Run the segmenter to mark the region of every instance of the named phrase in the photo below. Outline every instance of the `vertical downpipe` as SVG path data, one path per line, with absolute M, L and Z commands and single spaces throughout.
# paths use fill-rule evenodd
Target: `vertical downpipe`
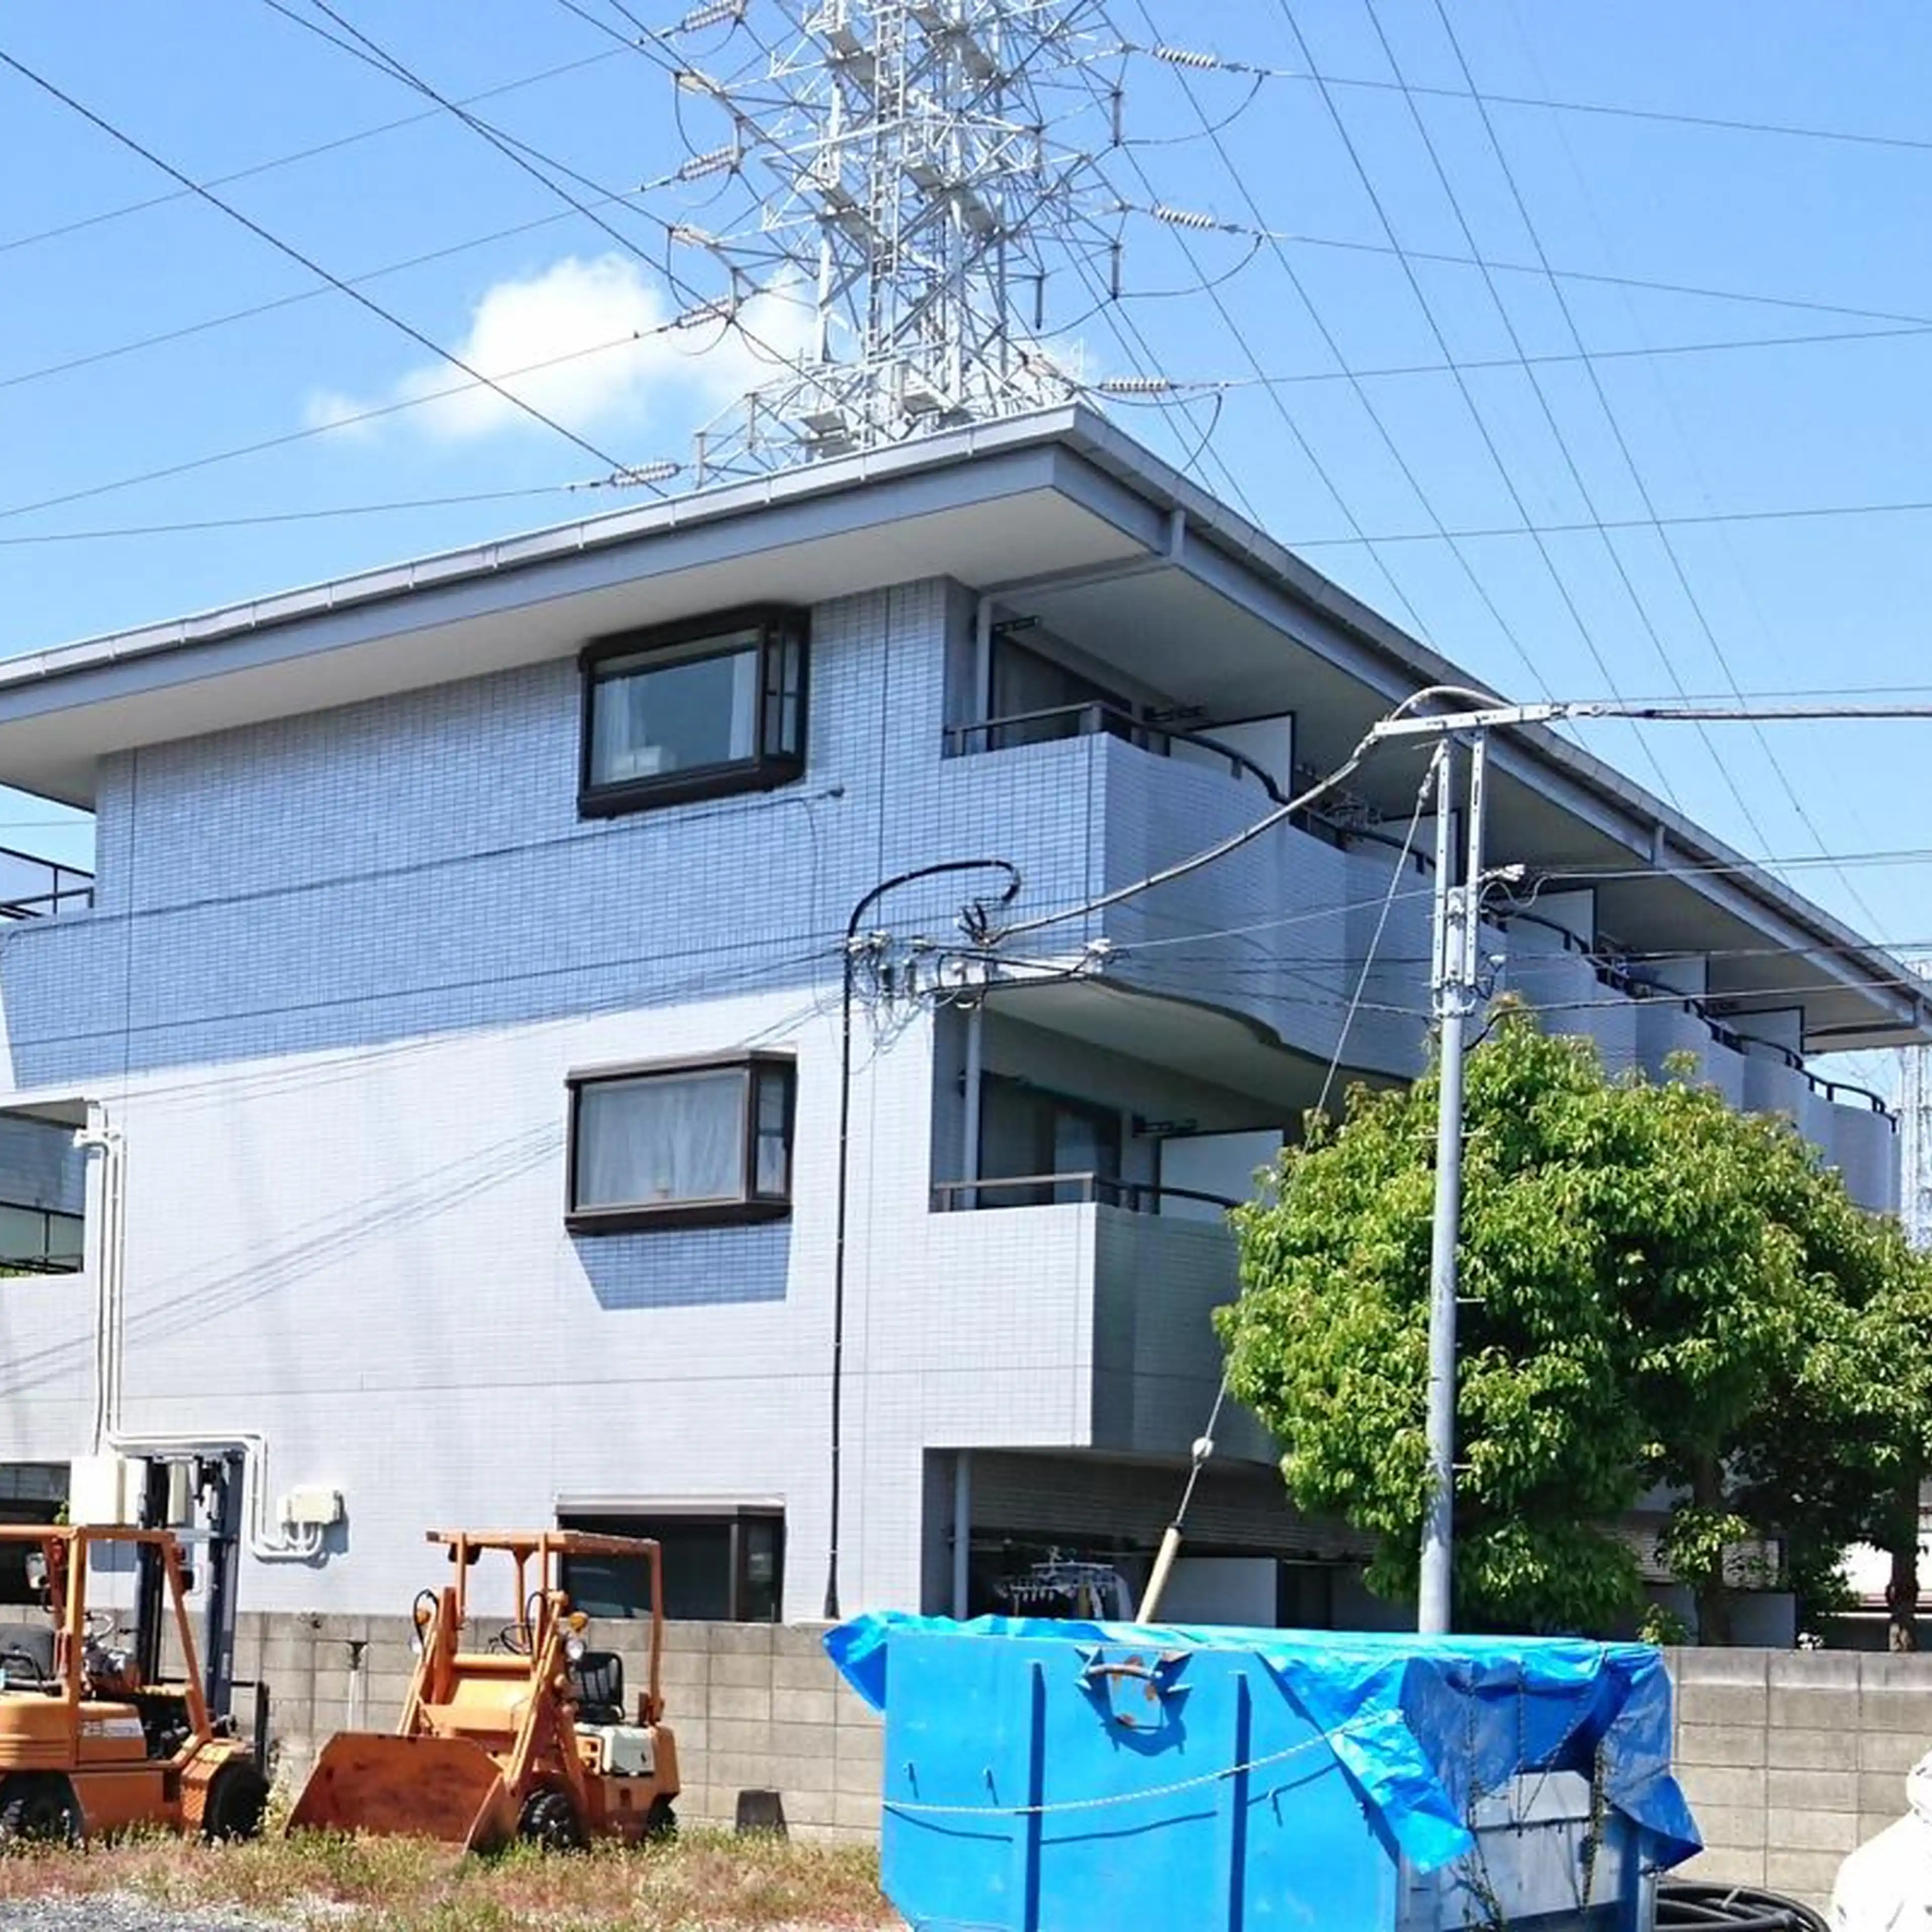
M 983 1001 L 976 1001 L 967 1012 L 962 1118 L 962 1180 L 976 1184 L 980 1178 L 981 1102 L 983 1078 Z M 976 1187 L 969 1186 L 960 1193 L 958 1204 L 964 1210 L 978 1208 Z
M 976 602 L 975 615 L 974 686 L 969 709 L 969 724 L 984 727 L 992 716 L 992 607 L 991 599 L 982 596 Z M 990 750 L 989 734 L 981 730 L 976 749 Z
M 955 1452 L 953 1475 L 952 1576 L 952 1615 L 956 1620 L 964 1621 L 969 1615 L 970 1532 L 972 1505 L 971 1450 L 962 1448 Z

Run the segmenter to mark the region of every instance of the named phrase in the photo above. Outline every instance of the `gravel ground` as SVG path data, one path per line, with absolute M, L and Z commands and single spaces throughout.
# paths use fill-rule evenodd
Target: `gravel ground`
M 96 1894 L 0 1902 L 0 1928 L 19 1928 L 19 1932 L 292 1932 L 292 1922 L 248 1916 L 225 1908 L 186 1911 L 160 1906 L 148 1900 L 125 1894 Z

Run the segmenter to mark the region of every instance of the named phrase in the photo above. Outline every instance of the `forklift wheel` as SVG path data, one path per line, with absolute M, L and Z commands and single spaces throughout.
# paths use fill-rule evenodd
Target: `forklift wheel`
M 519 1836 L 545 1851 L 571 1851 L 582 1849 L 585 1843 L 584 1831 L 568 1796 L 562 1791 L 545 1789 L 532 1793 L 524 1806 L 518 1827 Z
M 643 1834 L 647 1841 L 664 1842 L 675 1838 L 678 1832 L 678 1821 L 670 1798 L 660 1796 L 653 1800 L 646 1817 Z
M 29 1844 L 73 1844 L 80 1837 L 80 1812 L 70 1785 L 66 1778 L 54 1774 L 13 1779 L 7 1786 L 4 1802 L 0 1803 L 0 1847 Z
M 222 1766 L 211 1780 L 203 1806 L 202 1835 L 210 1841 L 242 1841 L 259 1837 L 269 1796 L 268 1782 L 254 1762 L 237 1759 Z

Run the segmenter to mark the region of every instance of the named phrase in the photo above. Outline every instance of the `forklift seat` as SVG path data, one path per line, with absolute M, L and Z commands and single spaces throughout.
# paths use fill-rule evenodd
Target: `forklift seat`
M 42 1682 L 51 1682 L 54 1675 L 56 1633 L 50 1625 L 0 1623 L 0 1670 L 19 1668 L 23 1659 L 31 1663 Z
M 579 1706 L 577 1722 L 589 1725 L 620 1725 L 628 1721 L 624 1707 L 625 1687 L 622 1657 L 614 1652 L 586 1652 L 571 1666 L 570 1675 Z

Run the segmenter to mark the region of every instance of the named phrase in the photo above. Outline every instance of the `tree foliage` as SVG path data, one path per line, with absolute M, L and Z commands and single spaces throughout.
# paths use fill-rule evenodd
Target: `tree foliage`
M 1740 1545 L 1777 1538 L 1787 1581 L 1816 1595 L 1846 1544 L 1883 1536 L 1924 1467 L 1932 1375 L 1932 1277 L 1891 1222 L 1862 1212 L 1788 1122 L 1740 1112 L 1689 1078 L 1607 1078 L 1591 1042 L 1544 1034 L 1521 1010 L 1507 1010 L 1466 1062 L 1456 1511 L 1456 1610 L 1465 1625 L 1596 1631 L 1627 1622 L 1642 1604 L 1636 1557 L 1617 1522 L 1658 1485 L 1672 1498 L 1660 1550 L 1676 1576 L 1696 1591 L 1705 1639 L 1720 1640 Z M 1428 1285 L 1437 1082 L 1432 1073 L 1406 1090 L 1352 1091 L 1340 1126 L 1315 1118 L 1261 1199 L 1237 1213 L 1244 1293 L 1221 1316 L 1233 1388 L 1285 1444 L 1282 1471 L 1298 1506 L 1370 1532 L 1378 1546 L 1370 1581 L 1385 1594 L 1412 1595 L 1427 1484 L 1424 1426 Z

